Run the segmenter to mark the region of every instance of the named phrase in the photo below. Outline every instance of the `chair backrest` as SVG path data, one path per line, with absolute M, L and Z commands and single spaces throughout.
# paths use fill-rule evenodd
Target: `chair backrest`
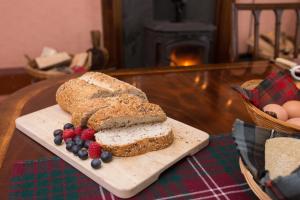
M 254 42 L 253 55 L 254 59 L 258 59 L 259 37 L 260 15 L 263 10 L 273 10 L 275 15 L 275 45 L 274 58 L 277 58 L 279 56 L 280 48 L 280 28 L 281 24 L 282 14 L 284 10 L 295 10 L 297 18 L 296 23 L 296 31 L 294 41 L 293 40 L 294 46 L 294 52 L 293 56 L 296 58 L 298 55 L 298 47 L 300 40 L 300 3 L 276 3 L 278 4 L 270 3 L 252 4 L 232 3 L 232 17 L 231 21 L 232 26 L 231 49 L 230 58 L 232 62 L 237 60 L 238 54 L 238 10 L 250 10 L 254 18 Z

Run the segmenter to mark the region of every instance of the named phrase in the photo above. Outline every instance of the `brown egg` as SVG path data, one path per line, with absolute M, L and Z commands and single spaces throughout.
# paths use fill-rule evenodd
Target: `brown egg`
M 298 82 L 295 82 L 297 88 L 300 89 L 300 82 L 296 81 Z
M 269 104 L 263 107 L 263 111 L 266 112 L 266 111 L 275 113 L 277 117 L 277 119 L 281 119 L 279 120 L 286 121 L 288 118 L 288 114 L 285 109 L 281 106 L 277 104 Z
M 288 118 L 295 118 L 300 117 L 300 101 L 292 100 L 290 101 L 285 102 L 282 106 L 287 112 L 288 114 Z
M 286 121 L 288 123 L 299 126 L 300 128 L 300 117 L 296 118 L 292 118 Z

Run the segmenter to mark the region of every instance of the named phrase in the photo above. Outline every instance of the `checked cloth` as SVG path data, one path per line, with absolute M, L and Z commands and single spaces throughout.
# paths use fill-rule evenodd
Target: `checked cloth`
M 265 143 L 267 139 L 278 137 L 292 137 L 300 140 L 300 134 L 289 134 L 280 132 L 273 130 L 261 128 L 251 124 L 249 124 L 237 119 L 233 126 L 233 135 L 242 159 L 246 166 L 253 176 L 255 180 L 268 195 L 273 199 L 279 199 L 300 200 L 300 167 L 294 171 L 291 175 L 283 177 L 279 177 L 271 181 L 269 177 L 268 171 L 265 171 Z
M 246 183 L 240 171 L 238 163 L 238 154 L 231 135 L 225 136 L 211 136 L 209 146 L 192 156 L 183 159 L 163 173 L 157 181 L 131 199 L 138 199 L 147 200 L 158 199 L 163 200 L 174 199 L 178 200 L 185 199 L 208 199 L 228 200 L 257 199 Z M 14 165 L 9 194 L 9 199 L 103 199 L 105 200 L 120 199 L 103 188 L 62 160 L 55 157 L 49 160 L 29 161 L 22 161 L 18 162 Z
M 233 89 L 237 91 L 243 98 L 251 102 L 252 104 L 261 109 L 268 104 L 273 103 L 281 105 L 289 100 L 300 100 L 300 91 L 296 86 L 291 76 L 290 71 L 284 70 L 276 73 L 274 72 L 270 73 L 257 87 L 251 90 L 244 89 L 239 86 L 234 86 Z

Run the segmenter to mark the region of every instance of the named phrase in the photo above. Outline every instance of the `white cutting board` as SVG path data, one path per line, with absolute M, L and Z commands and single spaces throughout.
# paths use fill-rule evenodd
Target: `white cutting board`
M 65 123 L 70 122 L 71 118 L 70 114 L 67 113 L 60 109 L 59 105 L 55 105 L 20 117 L 16 120 L 16 127 L 25 134 L 55 154 L 67 162 L 87 176 L 117 196 L 123 198 L 128 198 L 135 195 L 157 180 L 162 172 L 186 156 L 194 154 L 209 144 L 209 134 L 170 118 L 167 119 L 167 123 L 171 125 L 175 138 L 173 144 L 167 148 L 162 150 L 150 152 L 142 155 L 124 158 L 125 157 L 114 157 L 113 161 L 109 163 L 104 163 L 100 169 L 96 170 L 91 167 L 91 159 L 83 161 L 66 150 L 64 144 L 57 146 L 53 143 L 53 131 L 56 129 L 62 128 Z

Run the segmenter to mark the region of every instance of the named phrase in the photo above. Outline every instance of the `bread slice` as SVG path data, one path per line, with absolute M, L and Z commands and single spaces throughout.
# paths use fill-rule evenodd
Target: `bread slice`
M 112 153 L 113 155 L 125 157 L 139 155 L 151 151 L 159 150 L 167 147 L 173 143 L 174 137 L 171 127 L 164 122 L 163 123 L 159 123 L 142 125 L 138 125 L 125 128 L 121 128 L 111 129 L 100 131 L 95 134 L 96 141 L 101 144 L 102 148 Z
M 90 84 L 106 89 L 110 91 L 116 95 L 127 93 L 128 94 L 132 94 L 137 96 L 143 99 L 147 99 L 147 98 L 144 92 L 143 92 L 139 89 L 127 83 L 102 73 L 98 72 L 87 72 L 78 79 L 83 80 Z
M 277 137 L 279 138 L 275 138 L 269 139 L 267 140 L 265 146 L 265 169 L 269 171 L 269 175 L 272 180 L 279 176 L 285 176 L 289 175 L 296 169 L 300 166 L 300 141 L 299 139 L 283 137 Z
M 166 115 L 162 109 L 158 105 L 147 102 L 143 102 L 135 100 L 128 100 L 124 101 L 121 101 L 108 107 L 99 110 L 91 116 L 88 122 L 88 126 L 92 128 L 97 131 L 105 129 L 122 127 L 126 127 L 137 124 L 149 123 L 162 122 L 167 119 Z
M 56 93 L 56 100 L 57 102 L 63 110 L 67 111 L 72 113 L 76 105 L 81 102 L 85 101 L 89 99 L 101 97 L 106 97 L 111 96 L 113 95 L 110 90 L 98 87 L 94 85 L 89 84 L 85 81 L 78 79 L 71 79 L 59 87 Z
M 72 123 L 76 126 L 86 126 L 89 118 L 96 112 L 99 110 L 107 107 L 111 105 L 110 104 L 109 101 L 106 100 L 110 98 L 102 98 L 90 99 L 81 102 L 76 105 L 74 110 L 72 113 Z
M 76 105 L 74 110 L 72 114 L 72 123 L 76 126 L 86 126 L 89 118 L 95 113 L 99 110 L 107 108 L 111 106 L 112 106 L 132 101 L 139 103 L 148 102 L 144 99 L 142 99 L 136 96 L 128 94 L 123 94 L 119 96 L 118 96 L 103 98 L 90 99 L 81 102 Z

